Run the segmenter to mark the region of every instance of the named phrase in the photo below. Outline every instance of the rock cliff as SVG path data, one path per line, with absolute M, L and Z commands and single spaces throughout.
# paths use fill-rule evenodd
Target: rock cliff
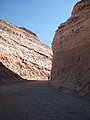
M 51 70 L 52 62 L 52 50 L 47 46 L 42 43 L 41 43 L 36 34 L 31 31 L 26 29 L 27 28 L 22 27 L 18 27 L 5 21 L 1 20 L 0 21 L 0 62 L 7 68 L 21 77 L 28 80 L 47 80 Z M 1 72 L 0 75 L 1 77 Z M 9 77 L 8 75 L 7 77 Z
M 90 91 L 90 1 L 88 0 L 82 0 L 76 4 L 72 12 L 72 14 L 70 18 L 64 23 L 61 24 L 56 31 L 52 44 L 53 52 L 53 59 L 52 64 L 51 79 L 52 79 L 50 84 L 56 88 L 58 88 L 64 91 L 75 95 L 82 96 L 89 93 Z

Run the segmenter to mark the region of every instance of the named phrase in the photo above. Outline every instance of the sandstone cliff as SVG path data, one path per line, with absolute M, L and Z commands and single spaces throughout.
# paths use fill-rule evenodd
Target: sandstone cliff
M 27 28 L 19 27 L 18 27 L 7 22 L 2 20 L 0 20 L 0 62 L 3 63 L 4 66 L 9 69 L 13 72 L 17 74 L 21 77 L 28 80 L 47 80 L 51 70 L 52 62 L 52 50 L 47 46 L 41 43 L 36 34 L 31 31 L 26 29 Z M 1 72 L 0 75 L 1 77 Z M 9 77 L 8 75 L 7 77 Z
M 76 4 L 72 12 L 72 14 L 70 18 L 64 23 L 60 25 L 56 31 L 52 44 L 53 52 L 52 71 L 51 76 L 52 80 L 51 81 L 51 85 L 62 90 L 66 92 L 75 94 L 80 96 L 83 95 L 88 94 L 90 91 L 90 1 L 88 0 L 82 0 Z

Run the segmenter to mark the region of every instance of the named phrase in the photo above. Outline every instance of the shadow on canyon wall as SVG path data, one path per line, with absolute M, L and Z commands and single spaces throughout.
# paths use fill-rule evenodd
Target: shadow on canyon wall
M 4 63 L 0 62 L 0 85 L 14 83 L 24 83 L 29 82 L 27 83 L 34 82 L 36 83 L 37 86 L 39 82 L 40 83 L 42 84 L 43 83 L 49 84 L 50 80 L 49 81 L 43 80 L 28 80 L 21 77 L 20 76 L 9 69 L 4 65 L 2 64 Z M 84 96 L 80 97 L 80 98 L 90 101 L 90 93 L 89 93 L 85 95 L 85 98 Z M 50 85 L 50 87 L 51 87 L 51 86 Z
M 32 82 L 32 81 L 36 82 L 37 80 L 28 80 L 20 77 L 20 76 L 9 69 L 4 65 L 2 64 L 4 63 L 0 62 L 0 84 L 6 84 L 10 83 L 23 82 Z M 39 82 L 43 82 L 45 81 L 38 80 L 38 83 Z

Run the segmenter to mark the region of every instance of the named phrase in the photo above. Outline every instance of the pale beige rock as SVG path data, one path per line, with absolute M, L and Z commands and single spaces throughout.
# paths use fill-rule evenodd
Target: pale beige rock
M 57 30 L 52 43 L 53 51 L 52 71 L 51 78 L 52 79 L 50 84 L 56 88 L 58 88 L 64 91 L 69 93 L 73 93 L 77 95 L 82 96 L 89 93 L 90 91 L 90 1 L 88 0 L 82 0 L 76 4 L 73 10 L 72 15 L 67 21 L 59 26 L 58 30 Z
M 26 28 L 20 27 L 20 28 L 2 20 L 0 20 L 0 62 L 4 65 L 9 69 L 17 74 L 21 77 L 28 80 L 47 80 L 49 75 L 50 75 L 51 68 L 52 64 L 52 52 L 51 48 L 50 48 L 42 43 L 41 43 L 36 34 L 31 31 L 27 30 Z

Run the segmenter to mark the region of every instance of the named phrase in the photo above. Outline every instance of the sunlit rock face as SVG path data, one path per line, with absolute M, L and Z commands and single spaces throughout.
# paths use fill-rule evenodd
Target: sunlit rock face
M 52 79 L 50 84 L 56 88 L 58 88 L 66 92 L 77 95 L 81 96 L 89 93 L 90 91 L 90 1 L 88 0 L 82 0 L 76 4 L 72 12 L 72 14 L 70 18 L 64 23 L 60 25 L 56 31 L 52 44 L 53 52 L 53 59 L 52 64 L 51 79 Z
M 28 80 L 47 80 L 49 75 L 50 75 L 51 68 L 52 64 L 52 52 L 51 48 L 50 48 L 42 43 L 40 41 L 36 34 L 31 31 L 26 29 L 27 28 L 19 27 L 18 27 L 7 22 L 2 20 L 0 20 L 0 62 L 9 69 L 20 76 L 21 77 Z M 9 77 L 8 75 L 7 77 Z

